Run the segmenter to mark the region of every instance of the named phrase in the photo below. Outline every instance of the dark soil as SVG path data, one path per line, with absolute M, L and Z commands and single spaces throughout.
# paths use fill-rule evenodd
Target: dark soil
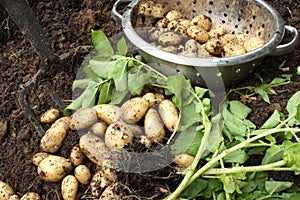
M 46 69 L 47 73 L 37 84 L 26 93 L 25 98 L 35 116 L 39 116 L 51 107 L 59 107 L 51 97 L 47 83 L 53 88 L 62 99 L 69 100 L 72 95 L 71 86 L 76 74 L 76 70 L 80 67 L 85 55 L 91 51 L 91 29 L 102 29 L 109 37 L 121 31 L 120 25 L 111 19 L 111 11 L 114 1 L 106 0 L 99 1 L 87 0 L 60 0 L 56 1 L 42 0 L 37 1 L 28 0 L 40 23 L 49 41 L 50 46 L 56 56 L 64 54 L 70 55 L 62 62 L 54 58 L 44 62 L 38 56 L 29 42 L 0 5 L 0 26 L 1 30 L 0 41 L 0 92 L 1 96 L 0 117 L 0 180 L 9 183 L 18 195 L 22 195 L 29 191 L 38 193 L 45 199 L 61 199 L 60 188 L 60 183 L 46 183 L 38 177 L 36 169 L 31 160 L 32 156 L 40 150 L 39 144 L 41 136 L 28 118 L 28 113 L 24 112 L 19 103 L 19 92 L 40 68 Z M 277 89 L 287 89 L 284 93 L 270 95 L 271 105 L 267 104 L 259 97 L 253 100 L 248 100 L 244 102 L 254 110 L 249 119 L 259 126 L 268 118 L 274 109 L 284 109 L 287 102 L 291 95 L 300 90 L 300 80 L 296 72 L 297 68 L 300 64 L 300 47 L 293 52 L 283 56 L 266 57 L 256 73 L 260 73 L 266 82 L 285 73 L 293 74 L 292 83 Z M 171 166 L 155 172 L 146 174 L 123 174 L 119 177 L 124 185 L 124 192 L 133 199 L 162 199 L 165 194 L 160 188 L 166 188 L 173 191 L 179 180 Z M 286 25 L 295 26 L 300 32 L 300 2 L 292 0 L 267 0 L 270 4 L 276 8 L 284 19 Z M 64 144 L 57 154 L 68 157 L 72 147 L 78 143 L 78 134 L 69 134 Z M 273 179 L 292 181 L 300 186 L 300 177 L 289 173 L 272 173 Z M 252 74 L 247 80 L 234 86 L 235 88 L 250 85 L 259 85 L 260 81 Z M 88 186 L 80 186 L 78 198 L 88 191 Z M 97 170 L 95 166 L 88 162 L 86 163 L 93 171 Z M 239 99 L 239 96 L 232 95 L 229 97 Z

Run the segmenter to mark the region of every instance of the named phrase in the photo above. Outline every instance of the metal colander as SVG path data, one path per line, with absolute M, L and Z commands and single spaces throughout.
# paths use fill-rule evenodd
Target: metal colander
M 261 61 L 266 55 L 280 55 L 289 53 L 297 47 L 299 39 L 297 30 L 293 27 L 285 25 L 282 19 L 276 10 L 264 1 L 260 0 L 227 0 L 223 1 L 205 0 L 178 0 L 174 1 L 166 0 L 152 0 L 156 5 L 160 4 L 168 10 L 179 10 L 186 18 L 190 19 L 199 14 L 206 15 L 212 19 L 213 24 L 223 24 L 228 33 L 245 33 L 261 37 L 265 40 L 265 44 L 261 47 L 255 50 L 245 54 L 237 56 L 222 58 L 198 58 L 182 56 L 164 51 L 150 45 L 139 33 L 141 28 L 146 29 L 150 27 L 134 27 L 138 16 L 138 5 L 146 0 L 136 0 L 130 1 L 126 11 L 121 15 L 118 11 L 118 6 L 129 0 L 120 0 L 115 3 L 113 10 L 113 18 L 121 22 L 125 34 L 132 43 L 139 49 L 141 54 L 147 63 L 160 72 L 168 76 L 178 74 L 182 74 L 191 80 L 194 84 L 213 88 L 217 85 L 222 84 L 228 86 L 241 81 L 254 71 Z M 293 36 L 292 40 L 286 44 L 279 45 L 286 31 L 291 32 Z

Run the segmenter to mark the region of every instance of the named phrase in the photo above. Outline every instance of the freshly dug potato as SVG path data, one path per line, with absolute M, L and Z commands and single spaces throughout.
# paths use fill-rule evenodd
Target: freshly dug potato
M 43 151 L 50 153 L 54 153 L 57 152 L 62 145 L 67 135 L 67 131 L 66 126 L 64 122 L 57 122 L 48 129 L 43 137 L 41 138 L 40 145 Z
M 115 170 L 105 165 L 103 166 L 102 166 L 101 170 L 106 178 L 110 181 L 113 182 L 115 182 L 117 179 L 118 178 Z
M 99 166 L 101 166 L 105 163 L 108 162 L 109 157 L 110 159 L 110 154 L 103 140 L 94 134 L 88 133 L 80 137 L 79 144 L 80 148 L 85 155 L 94 163 Z
M 34 192 L 30 192 L 26 193 L 26 194 L 22 196 L 20 200 L 41 200 L 41 199 L 40 195 Z
M 205 30 L 208 31 L 210 30 L 212 25 L 212 21 L 211 18 L 205 15 L 197 15 L 199 16 L 195 16 L 192 20 L 191 18 L 190 25 L 192 26 L 196 26 L 200 27 L 200 28 Z
M 76 198 L 78 190 L 78 182 L 74 175 L 67 175 L 62 181 L 61 185 L 61 189 L 63 200 L 76 200 Z
M 243 33 L 238 33 L 237 35 L 236 33 L 237 40 L 238 38 L 238 42 L 242 47 L 247 39 L 248 41 L 250 37 L 250 35 L 249 34 Z
M 95 106 L 92 108 L 96 111 L 98 119 L 104 122 L 109 125 L 117 121 L 120 117 L 120 111 L 121 111 L 120 107 L 114 106 L 116 105 L 108 104 L 100 104 Z
M 222 36 L 221 35 L 220 39 L 222 43 L 223 47 L 224 46 L 228 44 L 234 45 L 239 44 L 239 42 L 236 36 L 237 35 L 230 34 L 226 34 Z
M 38 166 L 41 161 L 50 155 L 51 154 L 49 154 L 45 152 L 38 152 L 40 153 L 36 153 L 32 158 L 32 161 L 35 166 Z
M 77 110 L 72 114 L 70 118 L 70 123 L 69 125 L 72 130 L 78 130 L 86 128 L 90 126 L 98 121 L 97 114 L 95 110 L 91 108 L 81 108 Z
M 224 35 L 226 32 L 224 25 L 220 24 L 215 24 L 217 25 L 212 26 L 208 33 L 210 38 L 219 38 L 219 37 Z
M 209 37 L 208 32 L 205 30 L 201 28 L 200 29 L 197 25 L 193 25 L 191 26 L 187 29 L 187 33 L 191 38 L 195 40 L 201 44 L 202 44 L 208 41 Z
M 3 200 L 9 200 L 10 196 L 12 196 L 14 193 L 14 191 L 10 185 L 4 182 L 0 181 L 0 199 Z
M 91 173 L 89 168 L 85 165 L 78 165 L 74 170 L 74 174 L 76 178 L 81 184 L 85 185 L 89 183 L 91 178 Z
M 164 47 L 160 48 L 160 49 L 170 53 L 176 54 L 177 52 L 177 48 L 173 46 L 166 46 L 168 47 Z
M 167 28 L 168 23 L 169 23 L 168 19 L 164 18 L 161 19 L 157 22 L 155 26 L 158 27 L 163 28 Z
M 238 44 L 234 45 L 236 44 L 226 44 L 228 45 L 224 45 L 223 48 L 222 57 L 228 57 L 241 55 L 246 53 L 246 50 L 243 48 L 244 47 Z
M 175 129 L 178 123 L 178 128 L 180 127 L 179 114 L 177 109 L 174 103 L 171 101 L 167 99 L 163 101 L 159 104 L 159 113 L 161 118 L 168 130 L 172 132 L 176 130 Z
M 120 118 L 125 122 L 130 124 L 131 123 L 136 123 L 140 121 L 143 118 L 149 107 L 149 103 L 144 98 L 140 97 L 136 97 L 128 100 L 121 106 Z
M 60 113 L 58 109 L 56 109 L 52 108 L 52 109 L 47 110 L 40 118 L 41 123 L 51 123 L 53 122 L 59 117 Z
M 133 138 L 133 134 L 131 130 L 125 125 L 121 123 L 116 122 L 108 126 L 108 127 L 105 134 L 105 143 L 108 148 L 112 150 L 113 149 L 121 149 L 126 145 L 132 143 Z
M 138 14 L 141 15 L 156 18 L 162 18 L 165 14 L 167 11 L 167 7 L 166 7 L 159 3 L 156 3 L 152 1 L 147 1 L 140 3 L 138 9 Z
M 176 164 L 181 166 L 185 168 L 189 167 L 192 163 L 194 159 L 194 156 L 191 155 L 186 153 L 181 153 L 183 154 L 176 155 L 173 161 Z
M 149 104 L 149 108 L 159 103 L 165 99 L 165 96 L 163 94 L 159 93 L 153 93 L 149 92 L 145 94 L 145 96 L 144 94 L 142 98 L 144 98 L 148 103 Z
M 117 182 L 113 184 L 108 186 L 102 193 L 99 199 L 104 200 L 118 200 L 123 198 L 118 194 L 115 193 L 116 189 L 116 187 L 117 187 L 119 183 Z
M 158 42 L 163 46 L 177 45 L 182 41 L 183 37 L 181 34 L 178 34 L 172 31 L 167 31 L 169 32 L 166 32 L 162 34 L 158 37 Z
M 265 43 L 265 42 L 262 38 L 258 37 L 248 37 L 250 38 L 246 38 L 246 40 L 245 40 L 243 45 L 244 49 L 248 52 L 250 52 L 258 48 L 262 47 Z
M 10 196 L 9 200 L 20 200 L 20 198 L 17 194 L 13 194 L 15 195 Z
M 158 41 L 158 39 L 162 34 L 167 32 L 167 30 L 163 28 L 154 28 L 156 29 L 151 29 L 150 31 L 150 35 L 149 37 L 150 41 Z
M 151 140 L 147 137 L 142 135 L 140 138 L 140 143 L 144 145 L 146 148 L 150 148 L 152 143 Z
M 70 160 L 74 166 L 77 166 L 83 164 L 85 160 L 85 156 L 81 149 L 80 149 L 79 145 L 77 145 L 73 147 L 70 154 Z
M 105 122 L 99 121 L 100 122 L 96 122 L 95 125 L 94 123 L 90 129 L 91 132 L 100 137 L 104 137 L 105 132 L 107 128 L 107 124 Z
M 177 20 L 179 25 L 183 26 L 187 29 L 190 25 L 190 20 L 182 18 L 183 19 L 179 19 Z
M 38 168 L 38 173 L 41 179 L 47 182 L 57 182 L 63 179 L 68 173 L 72 171 L 72 164 L 70 160 L 60 156 L 52 155 L 50 155 L 44 159 L 39 163 Z
M 178 20 L 184 18 L 182 14 L 180 14 L 182 13 L 176 10 L 172 10 L 168 12 L 165 17 L 169 22 L 174 20 Z
M 98 170 L 93 176 L 90 183 L 90 187 L 91 193 L 93 197 L 99 198 L 103 189 L 110 185 L 112 182 L 106 178 L 103 171 L 102 170 Z
M 147 111 L 144 121 L 145 135 L 152 141 L 159 142 L 161 142 L 165 135 L 164 125 L 158 113 L 155 109 L 151 108 Z
M 215 56 L 220 56 L 222 51 L 223 51 L 223 46 L 222 41 L 218 38 L 214 37 L 210 39 L 209 39 L 205 45 L 205 49 L 211 54 Z
M 128 129 L 133 135 L 137 136 L 142 134 L 143 132 L 142 127 L 136 124 L 129 124 L 120 119 L 115 123 L 117 124 L 121 127 L 125 128 L 123 129 Z

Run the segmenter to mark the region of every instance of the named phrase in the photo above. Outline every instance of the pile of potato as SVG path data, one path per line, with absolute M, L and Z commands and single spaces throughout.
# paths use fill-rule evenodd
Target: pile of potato
M 38 194 L 33 192 L 29 192 L 23 195 L 21 198 L 16 194 L 15 193 L 11 186 L 7 183 L 2 181 L 0 181 L 0 200 L 41 200 L 41 198 Z
M 147 93 L 139 97 L 134 97 L 126 101 L 120 106 L 109 104 L 100 104 L 90 108 L 81 108 L 74 112 L 70 117 L 66 116 L 60 117 L 59 111 L 55 109 L 50 109 L 43 114 L 40 119 L 42 123 L 51 123 L 50 127 L 41 139 L 40 146 L 42 151 L 34 155 L 32 159 L 33 163 L 37 166 L 37 171 L 40 178 L 47 182 L 61 182 L 61 186 L 62 196 L 64 200 L 69 200 L 76 199 L 78 188 L 82 185 L 89 185 L 91 196 L 102 199 L 121 198 L 111 190 L 116 186 L 117 174 L 115 170 L 109 167 L 112 161 L 113 151 L 123 149 L 135 139 L 147 148 L 151 148 L 152 143 L 163 143 L 167 138 L 167 133 L 171 134 L 177 132 L 181 126 L 179 113 L 174 103 L 168 99 L 161 93 Z M 56 155 L 54 154 L 62 147 L 67 134 L 73 130 L 80 130 L 81 138 L 80 136 L 79 144 L 73 147 L 68 158 Z M 178 164 L 180 169 L 188 167 L 193 162 L 193 156 L 186 154 L 182 154 L 174 157 L 174 163 Z M 93 175 L 90 169 L 85 165 L 86 159 L 94 163 L 98 169 Z
M 168 7 L 149 0 L 141 3 L 138 8 L 138 16 L 136 24 L 136 27 L 150 27 L 155 26 L 147 33 L 143 33 L 146 37 L 150 44 L 168 52 L 185 56 L 206 58 L 211 57 L 228 57 L 240 55 L 250 52 L 264 45 L 265 41 L 260 37 L 244 33 L 239 33 L 233 34 L 227 32 L 224 25 L 220 24 L 214 24 L 211 19 L 211 18 L 205 15 L 197 15 L 190 19 L 188 19 L 180 12 L 176 10 L 168 10 Z

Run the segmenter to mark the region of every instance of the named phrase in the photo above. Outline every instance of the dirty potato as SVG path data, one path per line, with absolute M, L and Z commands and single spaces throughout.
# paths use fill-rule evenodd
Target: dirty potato
M 85 165 L 78 165 L 74 170 L 74 174 L 76 178 L 80 183 L 84 185 L 89 184 L 91 177 L 91 173 L 89 168 Z
M 192 26 L 196 26 L 200 27 L 200 28 L 205 30 L 208 31 L 210 30 L 212 25 L 212 21 L 211 18 L 205 15 L 198 15 L 194 17 L 193 17 L 190 22 L 191 27 Z
M 184 17 L 180 11 L 174 10 L 172 10 L 168 12 L 165 17 L 169 22 L 174 20 L 178 20 L 184 18 Z
M 49 154 L 45 152 L 39 152 L 37 153 L 32 157 L 32 161 L 35 166 L 38 166 L 41 161 L 50 155 L 51 154 Z
M 179 114 L 177 109 L 174 103 L 171 101 L 167 99 L 166 99 L 159 104 L 159 108 L 158 108 L 160 116 L 165 125 L 169 131 L 174 132 L 178 124 L 178 128 L 180 127 Z
M 104 122 L 109 125 L 117 121 L 120 117 L 120 107 L 110 104 L 100 104 L 95 106 L 92 108 L 96 111 L 98 119 Z
M 166 32 L 162 34 L 158 37 L 158 42 L 163 46 L 172 46 L 177 45 L 182 41 L 183 37 L 181 34 L 178 34 L 172 31 L 167 31 L 169 32 Z
M 220 56 L 223 49 L 223 45 L 221 40 L 218 38 L 214 38 L 216 37 L 209 39 L 205 45 L 205 49 L 211 54 L 215 56 Z
M 265 42 L 262 38 L 258 37 L 248 37 L 250 38 L 246 38 L 243 45 L 244 49 L 248 52 L 250 52 L 258 48 L 262 47 L 265 43 Z
M 80 149 L 79 145 L 75 145 L 72 149 L 70 153 L 70 160 L 74 166 L 77 166 L 83 164 L 85 160 L 85 156 L 81 149 Z
M 105 132 L 107 128 L 107 124 L 105 122 L 99 121 L 100 122 L 96 122 L 95 125 L 94 123 L 90 129 L 91 132 L 100 137 L 104 137 Z
M 143 118 L 149 107 L 148 101 L 141 97 L 136 97 L 128 100 L 121 106 L 121 116 L 120 116 L 123 121 L 130 124 L 131 123 L 136 123 L 140 121 Z
M 91 108 L 80 108 L 71 115 L 70 119 L 70 123 L 69 125 L 72 130 L 78 130 L 86 128 L 98 121 L 97 114 L 95 110 Z
M 243 48 L 244 47 L 238 44 L 226 44 L 228 45 L 224 45 L 223 48 L 222 57 L 228 57 L 241 55 L 246 53 L 246 50 Z
M 9 200 L 20 200 L 20 198 L 17 194 L 13 194 L 15 195 L 10 196 Z M 1 196 L 1 195 L 0 194 L 0 196 Z
M 176 155 L 173 161 L 174 163 L 183 167 L 186 168 L 190 166 L 194 160 L 194 156 L 191 155 L 186 153 L 181 153 L 183 154 Z
M 93 134 L 89 133 L 86 134 L 80 137 L 79 144 L 80 148 L 87 158 L 94 163 L 99 166 L 101 166 L 108 161 L 108 160 L 110 156 L 109 152 L 103 140 L 97 136 Z
M 41 199 L 40 195 L 34 192 L 29 192 L 25 194 L 21 197 L 21 199 L 19 200 L 41 200 Z
M 164 125 L 158 113 L 155 109 L 151 108 L 147 111 L 144 121 L 145 135 L 152 141 L 157 142 L 161 142 L 165 135 Z
M 105 188 L 111 184 L 113 182 L 109 180 L 108 180 L 103 171 L 102 170 L 98 170 L 93 176 L 90 182 L 90 187 L 91 193 L 93 197 L 99 198 L 104 188 Z
M 57 182 L 63 179 L 72 169 L 72 164 L 70 160 L 60 156 L 52 155 L 50 155 L 44 159 L 39 163 L 38 168 L 38 173 L 41 179 L 47 182 Z
M 3 200 L 9 200 L 10 196 L 12 196 L 14 194 L 14 190 L 12 188 L 9 184 L 2 181 L 0 181 L 0 199 Z
M 47 110 L 40 118 L 41 123 L 51 123 L 53 122 L 59 117 L 60 113 L 58 109 L 56 109 L 52 108 L 52 109 Z
M 118 200 L 123 198 L 118 194 L 116 194 L 116 186 L 117 188 L 119 183 L 117 182 L 113 184 L 108 186 L 102 193 L 99 199 L 104 200 Z
M 190 26 L 187 30 L 187 35 L 198 42 L 202 44 L 208 41 L 209 37 L 208 32 L 205 30 L 195 25 Z
M 67 175 L 62 181 L 61 185 L 61 189 L 63 200 L 76 200 L 76 198 L 78 190 L 78 182 L 74 175 Z
M 163 18 L 158 21 L 157 22 L 155 26 L 158 27 L 163 28 L 167 28 L 168 23 L 169 23 L 168 19 L 164 18 Z
M 219 38 L 219 37 L 224 35 L 226 32 L 224 25 L 220 24 L 215 24 L 217 25 L 213 25 L 209 31 L 208 33 L 210 38 Z

